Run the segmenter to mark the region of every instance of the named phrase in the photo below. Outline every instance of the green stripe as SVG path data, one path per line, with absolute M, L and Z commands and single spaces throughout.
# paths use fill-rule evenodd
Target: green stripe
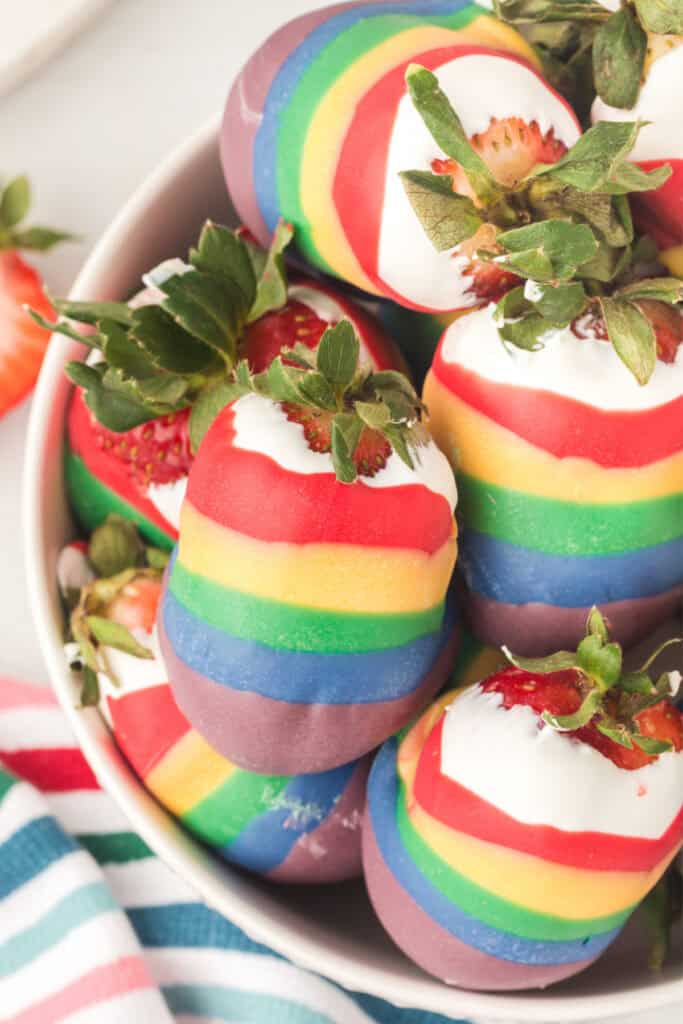
M 1 767 L 0 768 L 0 801 L 4 798 L 9 790 L 19 781 L 16 778 Z
M 253 818 L 272 808 L 273 803 L 290 781 L 290 776 L 268 776 L 237 770 L 228 780 L 194 808 L 182 815 L 182 821 L 187 827 L 212 845 L 223 847 L 235 840 Z
M 171 550 L 175 541 L 151 521 L 94 476 L 87 467 L 82 459 L 66 447 L 65 451 L 64 468 L 67 490 L 71 504 L 77 518 L 86 531 L 90 532 L 99 526 L 110 513 L 117 513 L 128 520 L 135 522 L 148 542 L 165 550 Z
M 67 935 L 90 920 L 119 909 L 104 881 L 82 887 L 64 898 L 39 919 L 36 924 L 15 935 L 0 946 L 0 977 L 6 977 L 27 965 L 61 941 Z
M 296 90 L 281 116 L 276 147 L 277 186 L 280 208 L 286 218 L 296 224 L 296 246 L 313 262 L 333 273 L 333 269 L 317 249 L 312 237 L 311 226 L 303 212 L 300 196 L 302 159 L 311 121 L 319 104 L 339 76 L 350 68 L 364 55 L 389 38 L 414 28 L 423 28 L 426 24 L 453 30 L 463 27 L 482 14 L 481 10 L 471 5 L 452 15 L 427 19 L 412 15 L 395 15 L 365 18 L 361 20 L 338 36 L 320 52 L 301 77 Z
M 77 835 L 77 841 L 101 864 L 122 864 L 142 860 L 153 856 L 152 851 L 139 836 L 131 832 L 122 832 L 119 833 Z
M 619 504 L 582 504 L 569 501 L 559 501 L 501 487 L 461 473 L 458 477 L 459 513 L 465 523 L 481 532 L 512 544 L 547 553 L 582 556 L 611 554 L 642 549 L 671 541 L 683 535 L 683 492 L 656 499 Z
M 407 852 L 420 871 L 443 896 L 466 913 L 499 930 L 528 939 L 542 941 L 571 941 L 605 933 L 621 925 L 633 910 L 631 906 L 619 913 L 592 919 L 572 920 L 533 911 L 499 897 L 455 871 L 446 861 L 432 851 L 412 825 L 406 812 L 404 787 L 400 784 L 397 805 L 397 823 L 402 842 Z
M 335 612 L 288 604 L 230 589 L 186 569 L 180 562 L 176 560 L 171 579 L 171 592 L 186 609 L 213 627 L 227 632 L 232 636 L 256 642 L 271 648 L 314 653 L 355 653 L 390 649 L 406 645 L 423 636 L 438 632 L 443 620 L 444 602 L 423 612 L 391 615 L 380 615 Z

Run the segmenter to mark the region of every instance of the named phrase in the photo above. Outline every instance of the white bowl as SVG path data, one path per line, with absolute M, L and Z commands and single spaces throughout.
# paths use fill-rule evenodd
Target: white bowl
M 82 356 L 82 346 L 56 335 L 51 342 L 34 399 L 26 453 L 24 499 L 27 576 L 36 628 L 56 693 L 101 784 L 112 795 L 149 846 L 212 905 L 243 929 L 250 937 L 350 989 L 373 994 L 401 1006 L 415 1007 L 452 1016 L 485 1020 L 566 1022 L 596 1020 L 683 1002 L 683 957 L 680 953 L 659 977 L 648 973 L 641 942 L 632 928 L 590 971 L 548 991 L 509 995 L 471 993 L 447 987 L 422 973 L 393 946 L 374 917 L 361 883 L 310 890 L 278 887 L 257 881 L 218 861 L 188 835 L 159 807 L 127 765 L 96 710 L 77 711 L 77 687 L 63 660 L 61 614 L 55 583 L 55 557 L 72 531 L 62 479 L 62 444 L 65 410 L 70 387 L 62 371 L 65 361 Z M 224 222 L 232 217 L 219 165 L 216 118 L 183 146 L 173 153 L 133 196 L 100 241 L 73 287 L 72 298 L 121 298 L 137 287 L 141 273 L 163 258 L 183 252 L 207 215 Z

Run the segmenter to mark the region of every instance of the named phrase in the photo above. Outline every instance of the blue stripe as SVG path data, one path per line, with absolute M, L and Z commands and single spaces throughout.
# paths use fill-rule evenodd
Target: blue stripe
M 325 47 L 336 39 L 344 30 L 369 17 L 405 16 L 405 29 L 437 17 L 451 15 L 468 6 L 469 0 L 414 0 L 405 2 L 363 5 L 330 18 L 315 28 L 285 60 L 272 83 L 264 106 L 263 119 L 255 139 L 252 169 L 256 196 L 263 218 L 269 229 L 273 231 L 281 214 L 277 186 L 277 154 L 280 117 L 289 105 L 307 69 Z
M 372 769 L 368 792 L 369 809 L 378 846 L 387 866 L 402 887 L 436 923 L 460 941 L 492 957 L 521 964 L 537 966 L 575 963 L 594 957 L 606 949 L 619 932 L 620 928 L 581 940 L 563 941 L 539 941 L 526 939 L 494 928 L 465 913 L 431 884 L 414 863 L 402 844 L 396 821 L 398 790 L 396 767 L 397 742 L 391 739 L 381 750 Z
M 96 917 L 119 909 L 104 881 L 82 887 L 63 898 L 31 927 L 12 937 L 0 946 L 0 977 L 7 976 L 23 967 L 57 944 L 70 932 Z
M 200 903 L 194 902 L 126 909 L 127 915 L 141 944 L 149 948 L 225 949 L 252 952 L 283 959 L 263 945 L 253 942 L 239 929 L 219 913 Z
M 447 606 L 441 631 L 424 636 L 409 644 L 385 650 L 352 654 L 323 654 L 277 650 L 255 642 L 236 638 L 202 622 L 177 601 L 167 588 L 164 598 L 163 620 L 166 633 L 177 657 L 196 672 L 217 683 L 242 692 L 251 692 L 280 701 L 334 705 L 367 704 L 400 699 L 413 692 L 431 669 L 452 630 L 454 621 L 453 609 Z
M 52 817 L 46 816 L 32 821 L 18 830 L 0 846 L 0 900 L 39 874 L 51 864 L 78 849 L 76 842 L 64 833 Z
M 230 859 L 253 871 L 264 873 L 276 868 L 286 859 L 301 836 L 310 833 L 320 826 L 330 813 L 346 788 L 356 767 L 356 761 L 327 772 L 293 777 L 277 799 L 277 806 L 254 818 L 233 841 L 225 846 L 222 852 Z
M 503 603 L 520 604 L 537 602 L 564 607 L 581 607 L 629 599 L 654 596 L 674 588 L 683 582 L 683 537 L 666 543 L 626 553 L 591 557 L 554 555 L 528 549 L 508 543 L 467 528 L 461 536 L 458 564 L 471 590 Z
M 335 1021 L 329 1016 L 310 1009 L 301 1003 L 262 993 L 257 993 L 214 985 L 171 985 L 162 987 L 162 992 L 171 1012 L 176 1015 L 185 1014 L 232 1022 L 240 1021 L 260 1024 L 342 1024 L 339 1020 Z

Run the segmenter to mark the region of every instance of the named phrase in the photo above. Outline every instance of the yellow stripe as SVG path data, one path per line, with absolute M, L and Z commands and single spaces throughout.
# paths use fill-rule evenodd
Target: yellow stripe
M 333 187 L 341 145 L 348 131 L 358 103 L 375 84 L 395 67 L 419 53 L 446 46 L 473 44 L 511 52 L 524 58 L 540 70 L 539 62 L 531 48 L 514 29 L 486 15 L 481 15 L 463 29 L 451 30 L 430 26 L 408 30 L 385 41 L 354 62 L 336 81 L 323 97 L 311 120 L 302 156 L 300 183 L 300 201 L 317 249 L 340 277 L 373 294 L 378 294 L 377 288 L 366 276 L 345 235 L 333 199 Z
M 445 694 L 425 712 L 401 742 L 397 760 L 397 771 L 405 786 L 408 814 L 413 824 L 430 848 L 457 871 L 476 884 L 502 898 L 529 909 L 573 920 L 605 916 L 622 911 L 642 899 L 663 873 L 675 855 L 674 850 L 658 865 L 649 872 L 590 871 L 559 864 L 493 844 L 455 831 L 432 817 L 414 800 L 413 789 L 418 763 L 425 741 L 445 710 L 466 687 Z
M 430 372 L 425 382 L 424 399 L 430 414 L 429 426 L 435 439 L 455 468 L 479 479 L 515 490 L 566 501 L 598 503 L 626 503 L 666 496 L 683 490 L 683 452 L 644 467 L 629 469 L 606 469 L 586 459 L 574 458 L 560 459 L 530 444 L 475 410 L 454 395 Z
M 237 769 L 233 764 L 214 750 L 196 731 L 192 730 L 180 739 L 154 768 L 145 779 L 145 786 L 174 814 L 180 816 L 188 812 L 230 778 Z
M 416 550 L 368 547 L 358 545 L 313 543 L 301 545 L 257 540 L 221 526 L 204 516 L 186 500 L 181 517 L 179 558 L 186 569 L 226 587 L 289 604 L 338 611 L 384 614 L 420 611 L 433 607 L 443 600 L 453 571 L 457 554 L 456 527 L 451 538 L 432 556 Z
M 683 244 L 663 251 L 659 253 L 659 259 L 665 265 L 672 275 L 679 277 L 683 277 Z

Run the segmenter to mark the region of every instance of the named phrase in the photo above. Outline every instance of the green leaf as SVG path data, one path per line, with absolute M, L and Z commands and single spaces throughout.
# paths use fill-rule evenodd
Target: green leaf
M 540 219 L 567 218 L 571 215 L 576 215 L 599 233 L 603 240 L 612 246 L 621 247 L 628 245 L 633 239 L 633 228 L 628 201 L 623 197 L 597 192 L 585 192 L 545 175 L 532 181 L 528 193 L 528 200 L 531 211 Z
M 119 623 L 101 616 L 91 615 L 86 618 L 87 626 L 100 646 L 110 647 L 141 659 L 151 660 L 155 657 L 152 651 L 138 642 L 129 630 Z
M 446 251 L 457 246 L 463 241 L 472 237 L 482 225 L 483 221 L 471 199 L 454 192 L 451 176 L 439 175 L 421 171 L 405 171 L 400 175 L 406 194 L 425 232 L 437 251 Z
M 291 225 L 280 220 L 277 225 L 272 243 L 261 275 L 257 283 L 256 298 L 248 313 L 247 322 L 252 323 L 257 320 L 268 312 L 282 308 L 287 301 L 288 291 L 287 277 L 283 252 L 293 238 L 293 229 Z
M 525 658 L 514 654 L 506 647 L 502 647 L 503 652 L 510 663 L 516 667 L 531 673 L 546 674 L 568 669 L 577 668 L 577 656 L 575 652 L 561 651 L 542 658 Z
M 255 390 L 264 393 L 275 401 L 300 403 L 302 398 L 299 388 L 299 383 L 305 371 L 299 370 L 284 363 L 281 356 L 278 356 L 262 374 L 257 375 L 254 379 Z
M 100 699 L 100 693 L 99 682 L 97 672 L 93 670 L 90 666 L 84 665 L 81 671 L 81 678 L 82 682 L 80 699 L 82 708 L 94 707 L 98 706 Z
M 333 465 L 337 479 L 342 483 L 351 484 L 357 479 L 357 471 L 352 457 L 355 450 L 355 443 L 352 447 L 351 442 L 356 428 L 351 426 L 346 413 L 335 416 L 332 422 L 331 437 L 331 449 Z
M 625 109 L 633 108 L 638 98 L 647 48 L 647 36 L 630 7 L 621 7 L 596 31 L 593 47 L 593 65 L 595 82 L 598 94 L 610 106 Z
M 632 250 L 630 245 L 623 248 L 615 248 L 600 240 L 595 256 L 577 269 L 577 276 L 583 280 L 608 283 L 613 281 L 631 265 L 632 255 Z
M 78 362 L 71 362 L 65 368 L 65 372 L 71 381 L 85 390 L 85 401 L 97 420 L 108 429 L 118 432 L 125 432 L 154 418 L 157 414 L 142 403 L 117 389 L 105 384 L 102 371 Z
M 136 340 L 154 365 L 160 369 L 179 374 L 213 373 L 217 371 L 221 364 L 214 350 L 193 336 L 175 321 L 169 312 L 159 306 L 150 305 L 137 309 L 134 313 L 131 330 L 132 337 Z
M 644 672 L 625 673 L 620 680 L 620 687 L 627 693 L 649 696 L 653 694 L 654 689 L 651 678 Z
M 605 192 L 614 195 L 624 195 L 636 192 L 648 191 L 658 189 L 671 177 L 672 171 L 671 165 L 666 164 L 647 173 L 635 164 L 629 162 L 625 162 L 615 169 L 609 180 L 605 185 Z
M 617 294 L 621 297 L 633 301 L 643 299 L 656 300 L 672 305 L 683 302 L 683 280 L 673 277 L 663 277 L 640 280 L 619 289 Z
M 501 189 L 485 163 L 471 146 L 459 118 L 445 94 L 439 87 L 438 80 L 434 74 L 421 66 L 413 64 L 407 68 L 406 81 L 409 93 L 413 103 L 434 140 L 443 152 L 461 165 L 475 194 L 485 203 L 490 203 L 500 194 Z
M 587 298 L 584 286 L 579 282 L 556 285 L 548 284 L 538 284 L 534 282 L 535 286 L 534 298 L 532 303 L 538 313 L 553 326 L 562 327 L 568 325 L 582 313 L 585 307 Z
M 384 435 L 391 445 L 392 448 L 407 467 L 414 470 L 414 461 L 409 448 L 404 431 L 398 426 L 394 424 L 388 424 L 383 431 Z
M 680 919 L 683 906 L 683 881 L 680 871 L 673 865 L 646 897 L 641 906 L 648 929 L 650 939 L 649 966 L 655 972 L 661 971 L 670 952 L 672 939 L 672 929 L 675 922 Z
M 170 556 L 169 552 L 154 547 L 148 546 L 145 550 L 145 556 L 147 565 L 151 568 L 163 572 L 167 567 L 170 560 Z
M 594 605 L 589 614 L 586 627 L 586 636 L 596 636 L 603 644 L 607 644 L 609 640 L 609 634 L 606 622 L 600 610 Z
M 356 401 L 354 407 L 356 412 L 365 425 L 374 430 L 383 431 L 387 425 L 391 422 L 392 416 L 389 408 L 383 401 L 371 403 Z
M 27 215 L 30 205 L 31 198 L 29 180 L 23 175 L 12 179 L 3 190 L 0 199 L 0 225 L 7 230 L 16 226 Z
M 134 387 L 134 392 L 159 415 L 167 412 L 179 410 L 187 405 L 188 381 L 183 377 L 166 374 L 147 379 L 137 380 Z
M 162 287 L 166 297 L 162 305 L 186 331 L 220 353 L 229 366 L 235 361 L 237 354 L 237 344 L 243 328 L 246 314 L 240 289 L 229 280 L 219 281 L 211 275 L 194 270 L 171 278 L 164 282 Z
M 202 392 L 193 404 L 190 415 L 189 426 L 189 433 L 192 452 L 196 454 L 203 439 L 209 428 L 220 412 L 227 406 L 245 393 L 244 388 L 236 382 L 226 381 L 218 384 Z
M 547 725 L 558 731 L 574 731 L 581 728 L 590 722 L 600 705 L 602 694 L 597 688 L 589 691 L 578 710 L 573 715 L 556 716 L 546 711 L 542 716 Z
M 672 743 L 668 741 L 661 741 L 653 738 L 640 735 L 633 735 L 633 743 L 641 749 L 645 753 L 650 756 L 656 756 L 671 751 L 673 747 Z
M 633 742 L 631 736 L 625 726 L 615 723 L 609 726 L 604 719 L 595 724 L 599 732 L 617 744 L 627 749 L 633 749 Z
M 360 346 L 354 327 L 348 320 L 342 320 L 334 326 L 329 328 L 324 332 L 317 350 L 317 368 L 336 394 L 341 394 L 352 382 L 358 365 Z
M 661 654 L 670 647 L 683 643 L 683 638 L 679 637 L 672 637 L 661 644 L 654 650 L 644 663 L 639 672 L 647 672 Z
M 494 10 L 498 17 L 505 21 L 517 23 L 551 22 L 578 19 L 592 20 L 597 22 L 604 21 L 609 13 L 602 5 L 594 0 L 493 0 Z
M 52 304 L 57 312 L 62 316 L 75 321 L 93 326 L 103 319 L 109 320 L 126 327 L 132 324 L 135 314 L 128 304 L 120 302 L 87 302 L 68 300 L 52 300 Z
M 107 363 L 120 370 L 126 379 L 143 380 L 155 376 L 157 372 L 145 353 L 131 338 L 126 329 L 114 321 L 104 320 L 99 325 L 102 341 L 102 352 Z
M 72 327 L 65 321 L 53 322 L 49 321 L 35 310 L 28 308 L 27 311 L 32 320 L 44 329 L 52 333 L 57 333 L 70 338 L 92 349 L 96 349 L 101 348 L 102 342 L 102 337 L 95 333 L 82 334 L 76 329 Z
M 88 547 L 88 557 L 99 577 L 110 578 L 128 569 L 143 565 L 145 558 L 145 548 L 139 535 L 135 524 L 116 514 L 110 514 L 102 525 L 93 532 Z
M 595 634 L 589 634 L 579 645 L 577 652 L 577 662 L 582 671 L 598 682 L 602 689 L 608 689 L 617 683 L 621 674 L 623 657 L 620 645 L 616 643 L 605 643 L 601 635 Z
M 199 270 L 212 274 L 221 279 L 227 278 L 235 283 L 241 291 L 244 307 L 248 311 L 255 301 L 257 284 L 252 262 L 244 242 L 234 232 L 223 226 L 207 221 L 202 230 L 196 249 L 190 250 L 189 258 L 192 265 Z
M 76 236 L 70 233 L 58 231 L 45 227 L 36 225 L 22 231 L 14 232 L 12 236 L 15 247 L 22 250 L 47 251 L 61 242 L 76 240 Z
M 680 0 L 635 0 L 635 6 L 644 28 L 649 32 L 657 34 L 683 34 L 683 11 Z
M 601 121 L 584 133 L 566 155 L 554 164 L 541 166 L 534 173 L 548 175 L 553 179 L 561 181 L 583 192 L 624 192 L 631 190 L 623 184 L 630 175 L 629 183 L 647 182 L 656 180 L 627 161 L 644 123 L 639 121 L 619 122 Z M 642 184 L 640 189 L 659 186 Z
M 495 262 L 540 282 L 570 280 L 577 268 L 594 256 L 598 247 L 594 234 L 587 225 L 560 220 L 548 220 L 500 233 L 497 241 L 506 251 L 504 257 L 496 257 Z
M 333 412 L 337 407 L 337 400 L 330 384 L 322 374 L 314 371 L 310 371 L 303 374 L 298 382 L 298 389 L 305 402 L 317 408 Z
M 655 333 L 649 321 L 633 303 L 616 298 L 603 297 L 599 300 L 610 340 L 619 357 L 641 385 L 645 385 L 651 377 L 656 365 L 657 354 Z
M 525 288 L 520 286 L 507 293 L 498 303 L 494 312 L 494 321 L 498 328 L 498 332 L 502 340 L 509 342 L 519 348 L 530 351 L 536 351 L 544 347 L 540 340 L 541 336 L 552 326 L 539 313 L 535 312 L 533 305 L 524 297 Z

